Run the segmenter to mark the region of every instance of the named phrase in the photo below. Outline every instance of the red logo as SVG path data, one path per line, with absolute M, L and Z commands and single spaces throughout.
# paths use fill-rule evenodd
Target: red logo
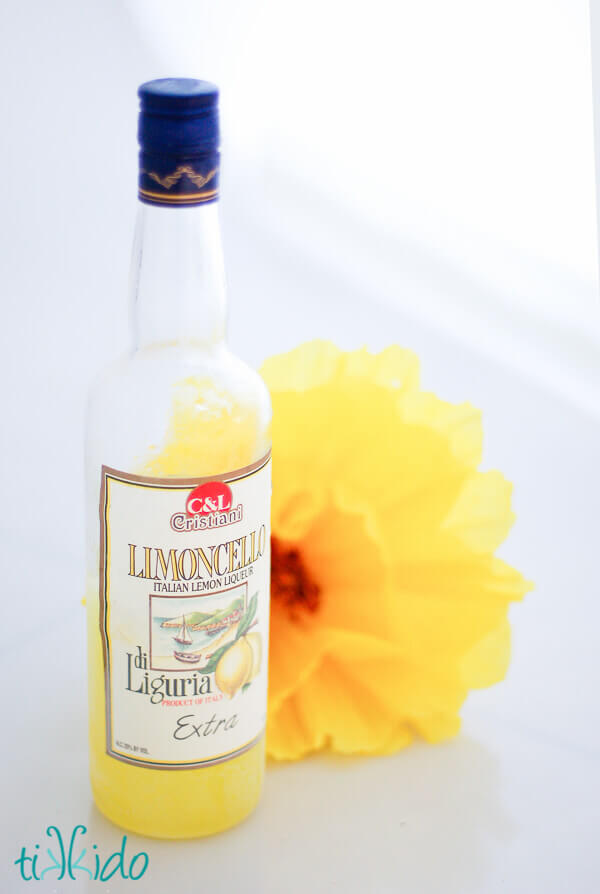
M 215 512 L 222 512 L 230 510 L 232 506 L 232 492 L 230 487 L 226 483 L 218 481 L 213 481 L 202 484 L 192 490 L 187 499 L 186 504 L 186 511 L 188 516 L 203 515 Z

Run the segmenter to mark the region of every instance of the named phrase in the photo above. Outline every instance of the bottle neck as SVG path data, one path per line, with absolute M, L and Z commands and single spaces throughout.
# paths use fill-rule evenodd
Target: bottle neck
M 226 304 L 224 271 L 217 201 L 204 204 L 174 208 L 140 203 L 135 235 L 131 277 L 132 323 L 134 350 L 160 345 L 191 344 L 205 348 L 220 343 L 225 336 Z

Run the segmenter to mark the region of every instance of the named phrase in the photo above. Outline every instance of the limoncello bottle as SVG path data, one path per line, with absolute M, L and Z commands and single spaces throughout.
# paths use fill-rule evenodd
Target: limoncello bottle
M 225 343 L 225 288 L 218 216 L 219 176 L 218 90 L 209 82 L 187 79 L 162 79 L 141 85 L 139 203 L 131 277 L 131 351 L 111 366 L 91 390 L 87 416 L 86 449 L 90 772 L 94 799 L 101 812 L 121 827 L 150 836 L 174 838 L 202 836 L 226 829 L 249 815 L 259 799 L 264 769 L 270 564 L 270 399 L 259 375 L 229 351 Z

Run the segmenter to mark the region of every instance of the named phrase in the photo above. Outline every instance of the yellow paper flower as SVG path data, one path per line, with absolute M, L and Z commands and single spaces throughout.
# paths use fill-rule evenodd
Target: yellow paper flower
M 522 598 L 529 586 L 520 574 L 492 554 L 512 527 L 511 486 L 497 471 L 479 472 L 482 436 L 479 412 L 468 404 L 453 405 L 419 389 L 418 359 L 410 352 L 394 346 L 375 356 L 364 350 L 344 353 L 328 342 L 315 341 L 267 361 L 262 370 L 273 399 L 273 543 L 268 752 L 275 758 L 294 759 L 324 747 L 342 753 L 386 753 L 407 745 L 416 735 L 434 743 L 455 734 L 460 727 L 458 712 L 469 690 L 502 680 L 509 661 L 510 639 L 507 611 L 510 601 Z

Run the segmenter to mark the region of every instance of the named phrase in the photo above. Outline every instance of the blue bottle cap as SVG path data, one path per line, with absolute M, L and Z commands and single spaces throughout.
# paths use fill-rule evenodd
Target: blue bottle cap
M 183 78 L 165 78 L 146 82 L 139 87 L 140 109 L 138 134 L 140 149 L 139 198 L 145 203 L 174 206 L 185 206 L 214 201 L 218 198 L 219 149 L 218 88 L 210 82 Z

